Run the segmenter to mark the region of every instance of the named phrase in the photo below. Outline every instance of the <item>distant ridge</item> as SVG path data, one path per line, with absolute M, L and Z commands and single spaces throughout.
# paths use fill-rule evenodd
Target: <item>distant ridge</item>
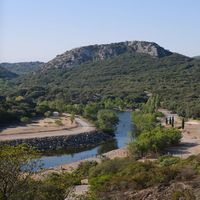
M 0 66 L 0 79 L 9 79 L 17 77 L 18 75 Z
M 200 60 L 200 56 L 196 56 L 192 58 L 196 59 Z
M 26 62 L 10 63 L 0 63 L 0 66 L 10 71 L 19 75 L 24 74 L 25 74 L 36 71 L 37 70 L 45 63 L 37 61 L 35 62 Z
M 85 62 L 92 61 L 100 61 L 111 58 L 116 57 L 126 52 L 137 53 L 147 54 L 153 57 L 157 57 L 159 58 L 171 55 L 173 53 L 161 47 L 157 44 L 153 42 L 139 41 L 127 41 L 125 42 L 113 43 L 109 44 L 95 45 L 85 46 L 67 51 L 64 53 L 60 55 L 58 55 L 52 60 L 43 66 L 43 69 L 56 68 L 68 68 L 77 65 L 79 65 Z

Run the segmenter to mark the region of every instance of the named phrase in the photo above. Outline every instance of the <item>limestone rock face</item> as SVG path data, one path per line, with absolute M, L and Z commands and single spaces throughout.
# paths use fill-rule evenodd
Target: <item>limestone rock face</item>
M 54 59 L 50 61 L 43 67 L 44 69 L 55 68 L 69 68 L 74 66 L 79 65 L 85 62 L 92 61 L 99 61 L 115 57 L 127 52 L 134 53 L 140 53 L 147 54 L 153 57 L 157 57 L 159 58 L 171 55 L 173 53 L 161 47 L 157 44 L 152 42 L 140 41 L 126 41 L 128 42 L 112 43 L 113 44 L 93 45 L 87 46 L 73 49 L 55 57 Z

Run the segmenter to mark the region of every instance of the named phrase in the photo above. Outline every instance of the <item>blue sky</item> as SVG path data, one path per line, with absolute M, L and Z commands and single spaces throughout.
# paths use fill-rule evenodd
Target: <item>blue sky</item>
M 190 56 L 200 55 L 200 0 L 194 0 L 191 1 L 187 0 L 0 0 L 0 62 L 38 61 L 47 61 L 51 59 L 67 50 L 77 47 L 92 44 L 97 44 L 133 40 L 138 40 L 153 41 L 169 50 L 181 53 Z

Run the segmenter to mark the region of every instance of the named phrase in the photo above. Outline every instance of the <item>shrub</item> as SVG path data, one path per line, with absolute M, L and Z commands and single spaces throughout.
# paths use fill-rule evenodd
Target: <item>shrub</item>
M 21 117 L 20 120 L 22 123 L 29 123 L 31 121 L 29 117 L 23 116 L 25 117 Z
M 97 162 L 95 161 L 84 161 L 86 162 L 81 162 L 78 167 L 76 171 L 75 172 L 75 173 L 84 178 L 89 175 L 89 169 L 96 166 L 97 164 Z
M 50 112 L 52 111 L 48 111 L 44 113 L 45 118 L 46 117 L 50 117 L 52 113 Z
M 61 120 L 55 120 L 55 124 L 59 126 L 62 126 L 63 124 Z
M 161 166 L 170 166 L 180 162 L 180 158 L 176 157 L 168 156 L 162 156 L 158 158 L 158 161 Z

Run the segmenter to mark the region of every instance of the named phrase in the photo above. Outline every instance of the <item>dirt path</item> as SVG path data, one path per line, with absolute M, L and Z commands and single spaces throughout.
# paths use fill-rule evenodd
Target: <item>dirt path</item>
M 47 124 L 43 127 L 43 122 L 40 121 L 36 123 L 25 126 L 14 127 L 8 128 L 0 132 L 0 141 L 9 140 L 21 139 L 32 138 L 51 137 L 52 136 L 73 135 L 78 134 L 86 132 L 94 131 L 95 127 L 93 126 L 88 122 L 79 117 L 75 117 L 75 122 L 71 125 L 67 120 L 64 126 L 52 126 L 52 124 Z
M 172 148 L 169 149 L 169 152 L 175 156 L 178 156 L 182 158 L 186 158 L 192 155 L 195 155 L 200 154 L 200 121 L 198 120 L 189 119 L 186 123 L 185 121 L 185 126 L 184 130 L 180 130 L 182 131 L 182 137 L 180 145 L 176 147 Z M 164 114 L 164 116 L 161 120 L 162 125 L 166 126 L 165 122 L 165 118 L 167 117 L 174 116 L 175 122 L 175 127 L 180 128 L 181 126 L 181 117 L 180 117 L 176 114 L 172 114 L 171 111 L 164 109 L 160 109 L 158 110 Z

